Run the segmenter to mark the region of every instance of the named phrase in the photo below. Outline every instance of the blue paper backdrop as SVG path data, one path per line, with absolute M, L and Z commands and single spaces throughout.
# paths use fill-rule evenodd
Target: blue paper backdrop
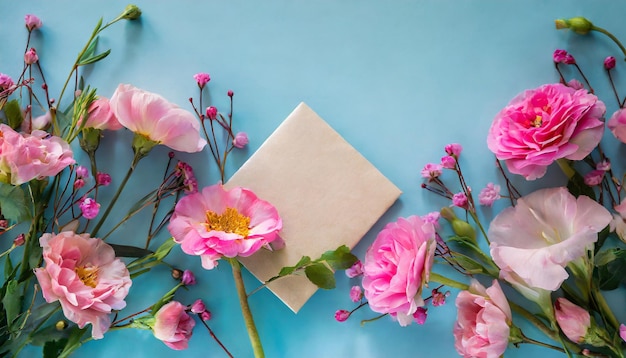
M 554 29 L 554 18 L 583 15 L 626 39 L 623 17 L 626 4 L 614 1 L 544 0 L 401 0 L 393 1 L 361 0 L 270 0 L 258 2 L 235 0 L 137 1 L 143 12 L 140 22 L 122 22 L 107 30 L 100 38 L 99 49 L 112 48 L 112 54 L 104 61 L 81 71 L 102 96 L 110 96 L 119 83 L 128 83 L 157 93 L 189 109 L 188 98 L 198 94 L 192 75 L 198 72 L 210 72 L 209 93 L 214 104 L 226 111 L 228 89 L 234 90 L 236 129 L 249 132 L 250 146 L 232 156 L 230 174 L 251 155 L 301 100 L 306 102 L 405 193 L 354 250 L 360 257 L 385 223 L 400 217 L 437 210 L 448 203 L 421 189 L 420 169 L 426 162 L 439 162 L 445 143 L 463 143 L 462 165 L 471 186 L 477 191 L 498 176 L 484 138 L 494 115 L 520 91 L 558 80 L 551 58 L 554 48 L 568 48 L 592 79 L 598 93 L 607 103 L 609 113 L 617 109 L 601 67 L 604 56 L 622 57 L 615 45 L 600 35 L 581 37 Z M 335 309 L 352 307 L 347 292 L 357 282 L 337 273 L 338 289 L 317 292 L 296 316 L 266 289 L 252 296 L 251 304 L 268 357 L 456 357 L 452 334 L 455 290 L 446 306 L 430 309 L 427 324 L 401 328 L 388 317 L 361 327 L 360 321 L 377 315 L 364 308 L 343 324 L 333 320 Z M 22 22 L 25 13 L 40 15 L 45 27 L 34 35 L 32 45 L 37 47 L 52 93 L 58 93 L 74 59 L 100 16 L 111 20 L 126 6 L 125 1 L 1 1 L 0 6 L 0 71 L 17 77 L 21 69 L 26 33 Z M 203 297 L 213 315 L 210 325 L 236 357 L 251 357 L 251 353 L 228 265 L 222 264 L 213 272 L 202 271 L 198 258 L 185 256 L 176 248 L 169 262 L 196 271 L 199 284 L 175 297 L 186 304 Z M 199 323 L 187 351 L 171 351 L 147 331 L 129 330 L 110 332 L 104 340 L 90 342 L 75 352 L 77 357 L 110 357 L 132 353 L 132 357 L 225 357 L 223 353 Z M 126 312 L 142 309 L 174 284 L 164 268 L 134 281 Z M 130 134 L 122 132 L 106 137 L 103 146 L 113 146 L 112 151 L 99 153 L 102 168 L 113 172 L 117 183 L 131 160 Z M 117 216 L 138 197 L 142 188 L 160 175 L 167 149 L 158 147 L 152 155 L 160 160 L 141 162 Z M 218 181 L 217 172 L 208 170 L 210 156 L 206 153 L 180 156 L 193 164 L 202 187 Z M 111 242 L 140 244 L 144 222 L 140 218 L 126 225 Z M 559 356 L 550 350 L 525 346 L 507 351 L 506 357 Z M 548 179 L 521 186 L 527 192 L 536 187 L 563 183 L 559 171 L 552 168 Z M 247 287 L 253 288 L 259 283 L 245 271 Z M 530 337 L 542 338 L 536 331 L 521 325 Z M 625 67 L 618 63 L 618 86 L 625 87 L 620 78 Z M 36 349 L 25 350 L 24 358 L 38 354 Z M 614 302 L 624 301 L 620 292 L 612 295 Z

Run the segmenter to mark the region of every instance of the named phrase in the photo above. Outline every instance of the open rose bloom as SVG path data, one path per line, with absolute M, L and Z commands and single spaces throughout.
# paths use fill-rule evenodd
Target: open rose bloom
M 604 103 L 584 89 L 577 90 L 562 84 L 548 84 L 535 89 L 526 91 L 517 97 L 496 116 L 491 126 L 487 140 L 488 147 L 499 159 L 505 161 L 510 172 L 522 175 L 529 181 L 542 177 L 546 172 L 548 166 L 558 159 L 582 160 L 599 144 L 604 131 L 604 124 L 602 120 L 606 109 Z
M 370 309 L 376 312 L 389 314 L 396 318 L 401 326 L 405 326 L 411 324 L 418 307 L 425 305 L 421 296 L 422 288 L 428 283 L 430 271 L 433 263 L 436 244 L 434 225 L 421 219 L 418 215 L 405 218 L 399 218 L 396 222 L 390 223 L 380 232 L 372 245 L 368 248 L 363 265 L 363 281 L 364 295 L 368 301 Z
M 205 187 L 202 191 L 185 196 L 177 203 L 168 228 L 175 241 L 180 244 L 183 251 L 188 254 L 201 256 L 202 266 L 206 269 L 212 269 L 217 265 L 217 261 L 223 256 L 230 258 L 238 256 L 246 257 L 253 254 L 262 247 L 267 245 L 278 238 L 278 233 L 282 228 L 282 221 L 275 207 L 266 201 L 260 199 L 250 190 L 238 187 L 231 190 L 225 190 L 220 183 L 209 187 Z
M 608 210 L 590 198 L 582 195 L 576 198 L 563 187 L 538 190 L 519 199 L 516 206 L 507 208 L 494 218 L 489 227 L 488 235 L 491 241 L 490 250 L 494 261 L 501 270 L 501 276 L 506 279 L 506 273 L 512 273 L 529 287 L 553 291 L 557 290 L 565 279 L 569 276 L 565 269 L 569 263 L 584 256 L 597 240 L 598 234 L 611 222 L 612 217 Z
M 195 321 L 186 312 L 186 307 L 179 302 L 175 301 L 171 301 L 160 308 L 156 314 L 153 329 L 154 336 L 169 347 L 175 350 L 185 350 L 188 346 L 188 342 L 192 335 L 192 331 L 195 325 Z
M 101 240 L 85 234 L 81 235 L 68 231 L 55 235 L 47 233 L 40 238 L 40 244 L 43 249 L 43 255 L 44 267 L 35 269 L 35 274 L 41 287 L 44 298 L 47 302 L 59 301 L 63 310 L 65 317 L 82 328 L 87 324 L 92 324 L 92 337 L 99 340 L 109 328 L 111 322 L 109 315 L 113 310 L 120 310 L 126 306 L 125 299 L 131 285 L 130 275 L 125 265 L 116 257 L 113 248 Z
M 469 290 L 460 292 L 456 299 L 457 313 L 457 320 L 453 329 L 456 350 L 463 357 L 472 357 L 497 358 L 501 357 L 507 347 L 509 338 L 511 319 L 512 321 L 511 311 L 507 300 L 498 282 L 494 280 L 492 286 L 486 289 L 477 280 L 472 280 Z
M 70 146 L 62 139 L 39 130 L 35 130 L 30 134 L 18 133 L 10 127 L 4 124 L 0 124 L 0 182 L 9 183 L 15 185 L 25 183 L 33 179 L 56 175 L 69 165 L 75 162 Z

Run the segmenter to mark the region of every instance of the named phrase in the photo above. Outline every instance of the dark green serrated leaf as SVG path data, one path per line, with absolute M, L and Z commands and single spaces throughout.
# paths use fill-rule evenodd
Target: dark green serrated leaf
M 314 284 L 320 288 L 325 289 L 331 289 L 335 288 L 336 282 L 335 284 L 334 272 L 328 267 L 322 263 L 313 263 L 305 268 L 305 273 L 307 278 Z
M 4 106 L 5 117 L 6 117 L 9 126 L 14 129 L 19 129 L 23 121 L 23 115 L 18 100 L 14 99 L 15 100 L 8 101 Z
M 595 200 L 596 196 L 593 188 L 589 186 L 584 183 L 584 177 L 576 171 L 575 174 L 569 180 L 567 184 L 567 188 L 571 194 L 577 197 L 581 195 L 587 196 L 594 200 Z
M 113 248 L 117 257 L 145 257 L 154 253 L 151 251 L 146 249 L 133 246 L 126 245 L 112 244 L 108 244 Z
M 19 186 L 15 186 L 8 184 L 0 183 L 0 210 L 5 218 L 12 222 L 20 222 L 29 218 L 30 214 L 29 209 L 26 203 L 26 196 L 23 189 Z
M 78 63 L 78 66 L 82 66 L 94 63 L 99 61 L 103 59 L 109 55 L 111 51 L 110 49 L 97 55 L 92 56 L 83 60 Z
M 21 291 L 17 280 L 12 280 L 7 283 L 5 295 L 2 300 L 2 301 L 6 315 L 6 319 L 10 328 L 13 323 L 17 318 L 20 313 L 21 306 L 22 300 Z
M 351 253 L 349 248 L 345 245 L 342 245 L 335 250 L 326 252 L 321 256 L 320 260 L 326 261 L 333 269 L 338 270 L 344 270 L 350 268 L 359 259 Z
M 626 272 L 626 251 L 616 248 L 600 252 L 596 256 L 596 268 L 594 271 L 594 277 L 598 285 L 601 290 L 612 290 L 617 288 L 622 283 L 626 282 L 626 276 L 622 273 Z
M 46 341 L 43 347 L 43 358 L 57 358 L 63 350 L 67 343 L 69 339 L 59 339 L 61 340 Z

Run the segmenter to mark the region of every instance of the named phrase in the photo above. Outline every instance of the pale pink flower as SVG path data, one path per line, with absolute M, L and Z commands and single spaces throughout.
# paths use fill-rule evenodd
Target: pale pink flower
M 335 313 L 335 317 L 336 321 L 340 322 L 344 322 L 345 321 L 349 318 L 351 313 L 349 311 L 345 310 L 337 310 Z
M 596 169 L 584 175 L 584 183 L 589 186 L 596 186 L 601 184 L 604 177 L 605 171 Z
M 416 311 L 413 315 L 414 320 L 417 324 L 422 325 L 426 322 L 427 316 L 427 309 L 426 309 L 423 307 L 418 307 Z
M 615 57 L 611 56 L 609 56 L 605 58 L 604 63 L 604 68 L 608 70 L 612 69 L 614 68 L 616 64 L 616 60 Z
M 126 84 L 120 84 L 110 100 L 110 105 L 118 120 L 122 125 L 132 131 L 137 135 L 141 135 L 152 141 L 169 147 L 175 150 L 186 152 L 199 152 L 205 147 L 206 141 L 200 137 L 199 131 L 200 125 L 193 114 L 169 102 L 159 95 L 142 90 Z
M 10 127 L 4 124 L 0 124 L 0 182 L 5 182 L 17 185 L 28 182 L 33 179 L 56 175 L 69 165 L 74 163 L 73 154 L 69 145 L 61 137 L 52 136 L 43 131 L 35 130 L 31 134 L 19 133 L 15 131 Z
M 512 317 L 510 308 L 507 300 L 497 280 L 493 281 L 492 286 L 486 289 L 477 280 L 472 280 L 469 290 L 463 291 L 459 293 L 456 300 L 457 318 L 453 331 L 456 351 L 464 357 L 500 358 L 507 348 Z
M 44 130 L 50 126 L 52 119 L 51 112 L 47 111 L 42 115 L 38 116 L 29 121 L 31 123 L 26 122 L 31 118 L 31 112 L 24 116 L 24 121 L 22 124 L 22 131 L 26 132 L 34 130 Z M 24 127 L 29 125 L 30 123 L 30 128 L 25 129 Z
M 462 208 L 467 208 L 468 204 L 468 199 L 465 193 L 461 192 L 454 194 L 452 199 L 453 205 Z
M 591 325 L 590 315 L 588 311 L 574 304 L 568 300 L 562 297 L 556 299 L 555 305 L 555 317 L 559 326 L 565 335 L 572 341 L 576 343 L 582 343 L 587 332 Z
M 180 199 L 170 220 L 168 229 L 176 242 L 181 244 L 182 251 L 190 255 L 200 255 L 204 269 L 213 269 L 217 264 L 217 260 L 223 256 L 231 258 L 238 256 L 249 256 L 275 240 L 279 231 L 282 227 L 282 221 L 275 207 L 266 201 L 259 199 L 252 191 L 238 187 L 227 191 L 221 184 L 206 187 L 200 192 L 190 194 Z
M 35 269 L 35 273 L 42 291 L 44 299 L 49 303 L 59 301 L 63 310 L 65 317 L 82 328 L 87 324 L 92 324 L 92 338 L 100 339 L 110 326 L 111 321 L 109 315 L 112 311 L 124 308 L 126 304 L 124 300 L 128 293 L 131 283 L 129 272 L 123 262 L 116 258 L 113 248 L 98 238 L 92 238 L 87 234 L 78 235 L 70 231 L 66 231 L 55 235 L 47 233 L 40 238 L 40 243 L 43 250 L 43 257 L 44 267 Z
M 82 213 L 83 217 L 90 220 L 95 218 L 99 214 L 100 204 L 96 202 L 93 198 L 85 198 L 80 201 L 79 206 L 80 209 Z
M 76 171 L 76 176 L 79 178 L 85 178 L 89 177 L 89 171 L 86 167 L 82 166 L 78 165 L 80 166 L 76 166 L 75 173 Z
M 459 157 L 461 153 L 463 148 L 462 148 L 461 144 L 456 143 L 452 143 L 447 145 L 444 147 L 445 152 L 450 156 L 457 158 Z
M 238 132 L 233 140 L 233 146 L 240 149 L 244 148 L 249 142 L 248 135 L 244 132 Z
M 568 275 L 564 267 L 569 263 L 584 256 L 589 248 L 597 241 L 597 233 L 604 229 L 611 220 L 611 215 L 603 206 L 586 196 L 575 197 L 563 187 L 538 190 L 519 199 L 516 206 L 507 208 L 493 219 L 488 230 L 488 236 L 491 240 L 490 251 L 494 261 L 501 268 L 501 273 L 512 272 L 529 287 L 553 291 L 557 290 Z
M 351 301 L 355 302 L 359 302 L 362 298 L 363 297 L 363 293 L 361 287 L 357 285 L 356 285 L 352 287 L 350 291 L 350 297 Z
M 1 95 L 3 91 L 8 90 L 14 86 L 14 82 L 10 76 L 3 73 L 0 73 L 0 93 Z
M 118 120 L 110 105 L 110 100 L 104 97 L 100 97 L 92 102 L 88 110 L 88 116 L 83 128 L 93 128 L 103 130 L 118 130 L 124 127 L 122 125 Z
M 500 186 L 493 183 L 488 183 L 486 187 L 482 189 L 479 195 L 479 201 L 480 205 L 488 206 L 492 206 L 495 201 L 501 199 L 500 190 Z
M 79 178 L 75 180 L 73 186 L 75 190 L 77 190 L 83 188 L 85 185 L 85 181 L 81 178 Z
M 620 324 L 619 330 L 619 334 L 622 339 L 622 340 L 626 341 L 626 325 L 622 324 Z
M 441 157 L 441 165 L 443 168 L 450 169 L 455 169 L 456 165 L 456 159 L 452 156 L 448 155 Z
M 361 261 L 357 260 L 351 267 L 345 270 L 345 273 L 347 277 L 352 278 L 359 276 L 363 274 L 363 265 Z
M 207 73 L 198 73 L 193 76 L 201 90 L 203 88 L 204 88 L 206 84 L 210 81 L 210 75 Z
M 620 108 L 611 116 L 607 123 L 607 127 L 611 130 L 612 134 L 622 143 L 626 143 L 626 109 Z
M 443 167 L 439 164 L 429 163 L 424 166 L 424 167 L 421 172 L 422 177 L 431 180 L 438 177 L 442 174 L 442 172 Z
M 529 181 L 542 177 L 546 172 L 548 166 L 558 159 L 582 160 L 597 146 L 601 139 L 604 129 L 602 118 L 605 113 L 605 105 L 594 95 L 584 90 L 576 90 L 561 84 L 547 84 L 519 95 L 496 116 L 491 126 L 487 140 L 488 147 L 499 159 L 505 161 L 510 172 L 522 175 Z
M 562 49 L 556 49 L 553 54 L 553 61 L 556 63 L 563 63 L 565 60 L 566 55 L 567 57 L 567 51 Z
M 25 15 L 25 25 L 29 32 L 42 27 L 42 21 L 36 16 L 32 14 L 29 14 Z
M 24 60 L 27 65 L 31 65 L 35 63 L 39 60 L 36 50 L 33 48 L 31 48 L 25 52 L 24 56 Z
M 595 165 L 597 170 L 605 171 L 609 171 L 611 168 L 611 164 L 609 160 L 607 159 L 608 160 L 603 160 Z
M 367 250 L 363 267 L 363 282 L 364 294 L 368 301 L 370 309 L 376 312 L 389 314 L 397 319 L 400 325 L 405 326 L 410 324 L 418 307 L 424 306 L 424 301 L 421 295 L 422 289 L 428 282 L 436 246 L 435 229 L 432 223 L 425 222 L 419 216 L 411 216 L 407 218 L 400 218 L 395 222 L 387 224 Z
M 435 228 L 439 228 L 439 220 L 441 217 L 441 213 L 438 211 L 434 211 L 436 212 L 431 212 L 425 215 L 422 215 L 421 218 L 424 221 L 433 224 Z
M 200 313 L 200 318 L 204 321 L 210 320 L 212 315 L 211 316 L 211 312 L 207 310 L 204 311 Z
M 195 325 L 195 321 L 186 313 L 186 307 L 179 302 L 175 301 L 171 301 L 161 307 L 154 316 L 155 320 L 153 331 L 154 336 L 170 348 L 176 350 L 182 350 L 188 348 L 188 342 L 192 335 L 192 330 Z

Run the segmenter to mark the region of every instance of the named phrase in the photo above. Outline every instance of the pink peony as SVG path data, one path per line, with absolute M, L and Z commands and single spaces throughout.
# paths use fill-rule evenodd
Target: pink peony
M 4 124 L 0 124 L 0 181 L 17 185 L 28 182 L 32 179 L 56 175 L 67 166 L 74 163 L 73 154 L 68 144 L 62 139 L 39 130 L 35 130 L 30 134 L 22 134 L 15 131 L 10 127 Z
M 275 207 L 265 201 L 260 199 L 250 190 L 238 187 L 231 190 L 225 190 L 221 184 L 206 187 L 200 192 L 189 194 L 178 202 L 169 224 L 168 229 L 176 241 L 185 253 L 192 255 L 200 255 L 204 269 L 213 269 L 217 264 L 217 260 L 223 257 L 250 256 L 259 249 L 275 240 L 278 232 L 282 227 L 282 221 Z
M 601 139 L 604 130 L 602 118 L 605 113 L 605 105 L 595 96 L 584 90 L 576 90 L 561 84 L 549 84 L 527 91 L 518 96 L 496 116 L 491 126 L 487 140 L 488 148 L 501 160 L 505 161 L 510 172 L 522 175 L 529 181 L 542 177 L 546 172 L 548 166 L 558 159 L 582 160 L 597 146 Z
M 477 280 L 472 280 L 469 290 L 460 292 L 456 299 L 457 313 L 457 320 L 453 331 L 455 339 L 455 347 L 460 356 L 469 357 L 500 358 L 507 348 L 512 316 L 508 302 L 497 280 L 493 281 L 492 286 L 486 289 Z
M 155 321 L 153 329 L 154 336 L 170 348 L 176 350 L 182 350 L 188 348 L 188 342 L 192 335 L 192 330 L 195 325 L 195 321 L 186 313 L 186 307 L 179 302 L 175 301 L 171 301 L 160 308 L 155 315 Z
M 618 140 L 623 143 L 626 143 L 626 109 L 622 108 L 616 111 L 610 118 L 607 123 L 607 126 Z
M 576 305 L 564 298 L 560 297 L 555 301 L 555 316 L 559 326 L 565 335 L 572 341 L 576 343 L 582 343 L 587 332 L 591 325 L 591 319 L 588 311 Z
M 109 315 L 112 311 L 124 308 L 126 304 L 124 300 L 128 293 L 131 283 L 130 275 L 125 265 L 116 257 L 113 248 L 98 238 L 92 238 L 87 234 L 78 235 L 70 231 L 66 231 L 55 235 L 47 233 L 40 238 L 40 243 L 43 249 L 43 259 L 45 267 L 35 269 L 35 274 L 41 287 L 44 299 L 48 302 L 60 301 L 65 317 L 82 328 L 88 323 L 92 325 L 92 337 L 99 340 L 108 329 L 111 323 Z
M 118 120 L 111 108 L 109 99 L 104 97 L 100 97 L 92 102 L 88 110 L 88 116 L 83 128 L 93 128 L 103 130 L 118 130 L 124 127 L 122 125 Z
M 395 222 L 387 224 L 384 229 L 380 232 L 372 245 L 368 248 L 363 265 L 363 282 L 364 294 L 369 303 L 369 307 L 376 312 L 390 314 L 397 318 L 400 325 L 405 326 L 411 323 L 418 307 L 424 306 L 424 302 L 421 296 L 423 286 L 427 284 L 434 257 L 434 253 L 436 246 L 435 229 L 432 223 L 426 222 L 416 215 L 406 218 L 400 218 Z
M 144 136 L 151 141 L 168 146 L 172 149 L 185 152 L 199 152 L 205 147 L 206 141 L 200 137 L 199 131 L 200 125 L 193 114 L 176 106 L 157 94 L 147 92 L 126 84 L 120 84 L 110 100 L 111 109 L 121 124 L 138 135 Z
M 597 234 L 611 222 L 611 214 L 603 206 L 586 196 L 575 197 L 564 187 L 539 190 L 519 199 L 516 206 L 507 208 L 494 218 L 487 233 L 491 241 L 490 251 L 495 263 L 500 267 L 502 276 L 506 278 L 506 273 L 512 273 L 529 287 L 553 291 L 557 290 L 568 275 L 564 267 L 572 261 L 582 257 L 597 239 Z

